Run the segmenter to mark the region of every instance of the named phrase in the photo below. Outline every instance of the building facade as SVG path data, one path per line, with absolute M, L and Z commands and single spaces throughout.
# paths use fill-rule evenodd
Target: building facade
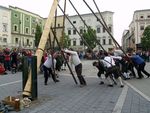
M 17 7 L 9 6 L 9 7 L 11 11 L 11 29 L 12 43 L 12 47 L 16 47 L 28 49 L 34 49 L 35 47 L 35 35 L 36 27 L 37 25 L 41 26 L 42 31 L 43 30 L 44 22 L 43 23 L 43 18 L 38 15 L 28 11 L 22 9 Z
M 126 51 L 130 48 L 133 48 L 131 49 L 135 50 L 135 41 L 133 36 L 133 32 L 129 33 L 131 32 L 128 30 L 124 30 L 122 37 L 122 41 L 121 39 L 122 44 L 122 48 L 125 52 Z
M 127 43 L 129 35 L 129 30 L 124 30 L 122 37 L 121 44 L 122 42 L 122 49 L 126 51 L 127 49 L 127 47 L 129 47 L 128 43 L 129 45 L 128 41 Z
M 53 31 L 55 28 L 56 32 L 56 38 L 57 38 L 60 45 L 63 46 L 63 42 L 64 44 L 63 40 L 64 41 L 63 37 L 64 39 L 63 35 L 64 37 L 63 32 L 66 32 L 64 30 L 65 24 L 64 26 L 65 22 L 64 24 L 65 19 L 64 21 L 64 15 L 61 15 L 57 16 L 57 18 L 54 17 L 52 24 Z M 54 46 L 58 45 L 55 40 L 55 45 Z M 52 39 L 54 39 L 53 35 L 52 34 Z M 56 20 L 55 21 L 55 19 L 56 19 Z M 56 23 L 56 24 L 55 25 L 55 23 Z
M 133 43 L 134 41 L 133 46 L 135 49 L 136 50 L 141 49 L 141 38 L 145 28 L 149 25 L 150 25 L 150 9 L 147 9 L 143 10 L 136 10 L 133 15 L 133 19 L 130 25 L 129 26 L 130 35 L 132 35 L 132 41 Z
M 113 42 L 110 36 L 109 35 L 100 23 L 95 17 L 92 13 L 88 13 L 90 14 L 82 14 L 81 16 L 87 25 L 91 27 L 92 29 L 96 30 L 97 39 L 104 48 L 107 51 L 111 50 L 113 47 Z M 67 19 L 66 18 L 65 25 L 65 33 L 70 36 L 69 37 L 71 41 L 71 47 L 77 50 L 84 50 L 86 47 L 86 45 L 84 45 L 82 40 L 78 33 L 77 32 Z M 88 29 L 86 27 L 78 15 L 74 15 L 72 16 L 68 16 L 70 21 L 71 21 L 71 22 L 76 28 L 80 34 L 81 34 Z M 108 11 L 106 11 L 101 13 L 112 35 L 113 35 L 113 14 L 115 13 Z M 100 18 L 99 12 L 95 14 Z M 98 48 L 98 44 L 97 47 L 94 48 Z
M 0 6 L 0 46 L 1 48 L 8 47 L 9 47 L 9 46 L 11 43 L 11 13 L 10 9 L 2 6 Z

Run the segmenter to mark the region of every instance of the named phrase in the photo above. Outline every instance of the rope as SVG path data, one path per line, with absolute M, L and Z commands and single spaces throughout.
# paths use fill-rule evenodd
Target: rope
M 7 109 L 9 108 L 4 105 L 4 104 L 0 102 L 0 113 L 8 113 L 9 110 Z
M 21 106 L 24 107 L 29 107 L 31 103 L 31 100 L 28 98 L 27 97 L 23 98 L 20 102 Z

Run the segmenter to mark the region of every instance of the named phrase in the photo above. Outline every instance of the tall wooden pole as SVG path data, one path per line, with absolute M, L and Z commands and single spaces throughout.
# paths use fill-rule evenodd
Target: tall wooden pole
M 37 69 L 39 72 L 39 68 L 43 54 L 47 40 L 49 36 L 49 34 L 51 31 L 51 26 L 54 15 L 58 5 L 58 0 L 54 0 L 50 11 L 49 15 L 45 24 L 45 26 L 42 34 L 41 39 L 39 43 L 38 48 L 36 51 L 35 55 L 37 56 Z M 31 74 L 31 70 L 28 75 L 28 81 L 27 81 L 23 92 L 23 96 L 31 96 L 31 95 L 32 90 L 31 92 L 32 87 L 31 89 L 32 83 L 31 77 L 32 79 Z
M 58 0 L 54 0 L 50 11 L 49 15 L 45 24 L 45 26 L 42 34 L 41 39 L 38 46 L 38 50 L 37 48 L 35 55 L 36 53 L 37 59 L 37 68 L 39 71 L 39 68 L 41 60 L 43 53 L 42 49 L 43 50 L 44 50 L 47 40 L 49 36 L 48 36 L 51 31 L 51 28 L 50 30 L 51 26 L 54 16 L 55 12 L 57 8 L 58 2 Z

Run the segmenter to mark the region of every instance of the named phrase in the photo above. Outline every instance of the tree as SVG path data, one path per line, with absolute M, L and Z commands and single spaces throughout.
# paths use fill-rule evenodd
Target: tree
M 147 26 L 144 31 L 141 39 L 141 43 L 143 50 L 149 50 L 150 48 L 150 26 Z
M 60 42 L 61 47 L 66 48 L 68 48 L 70 45 L 70 40 L 69 36 L 64 33 L 64 38 L 61 37 Z
M 35 35 L 35 46 L 38 47 L 41 37 L 42 33 L 41 25 L 40 27 L 37 23 Z
M 82 34 L 84 35 L 82 35 L 85 40 L 92 49 L 96 47 L 95 39 L 96 35 L 96 31 L 90 27 L 88 27 L 87 31 Z M 90 49 L 89 47 L 88 49 Z M 84 44 L 84 41 L 83 42 Z

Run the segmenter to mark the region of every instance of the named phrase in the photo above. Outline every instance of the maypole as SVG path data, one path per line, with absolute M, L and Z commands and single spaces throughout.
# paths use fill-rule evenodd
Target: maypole
M 37 57 L 37 70 L 39 70 L 39 68 L 43 54 L 47 40 L 49 36 L 49 34 L 51 31 L 50 27 L 51 29 L 51 27 L 55 12 L 57 8 L 58 4 L 58 0 L 54 0 L 49 14 L 45 24 L 44 28 L 39 44 L 35 54 Z M 31 89 L 32 85 L 32 81 L 31 72 L 29 72 L 28 75 L 28 79 L 24 88 L 23 95 L 24 96 L 31 96 L 31 92 L 33 91 L 31 91 L 32 87 Z

